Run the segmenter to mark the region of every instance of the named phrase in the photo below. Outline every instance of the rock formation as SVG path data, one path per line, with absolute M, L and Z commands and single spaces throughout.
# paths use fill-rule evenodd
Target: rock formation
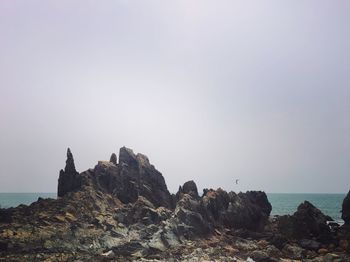
M 73 156 L 69 148 L 67 150 L 67 157 L 65 169 L 60 171 L 58 182 L 58 194 L 57 192 L 58 197 L 60 197 L 64 196 L 67 192 L 71 192 L 77 190 L 81 185 L 81 178 L 75 168 L 75 166 Z
M 115 153 L 112 153 L 111 157 L 110 158 L 110 162 L 116 165 L 117 165 L 117 157 Z
M 252 258 L 256 261 L 281 261 L 281 258 L 300 259 L 319 259 L 306 261 L 322 261 L 325 256 L 338 259 L 333 261 L 347 261 L 348 255 L 347 251 L 348 237 L 346 231 L 339 242 L 335 232 L 330 231 L 325 222 L 331 218 L 324 215 L 309 202 L 302 203 L 294 215 L 280 217 L 275 220 L 269 220 L 271 206 L 265 193 L 260 191 L 249 191 L 245 193 L 226 192 L 222 189 L 205 189 L 200 197 L 195 181 L 189 181 L 181 185 L 176 195 L 170 195 L 163 177 L 143 154 L 136 154 L 130 149 L 122 147 L 119 152 L 119 164 L 114 153 L 109 161 L 99 161 L 95 167 L 79 174 L 76 170 L 72 153 L 68 148 L 65 169 L 60 171 L 58 185 L 58 199 L 40 199 L 29 206 L 21 205 L 15 208 L 0 209 L 0 261 L 184 261 L 247 261 Z M 339 249 L 340 253 L 325 253 L 325 247 L 335 250 Z M 343 215 L 346 220 L 348 207 L 344 199 Z
M 279 231 L 284 235 L 292 239 L 315 239 L 321 242 L 330 242 L 333 240 L 331 230 L 328 225 L 327 221 L 334 221 L 331 217 L 325 215 L 318 209 L 309 202 L 305 200 L 305 202 L 299 205 L 296 212 L 291 216 L 288 215 L 279 217 L 278 222 Z

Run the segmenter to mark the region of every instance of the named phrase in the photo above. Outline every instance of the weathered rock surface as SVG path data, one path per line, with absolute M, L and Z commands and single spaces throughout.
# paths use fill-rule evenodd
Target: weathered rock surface
M 309 202 L 305 200 L 305 202 L 299 205 L 297 211 L 291 216 L 288 215 L 279 217 L 278 222 L 279 231 L 285 236 L 292 239 L 315 239 L 318 241 L 325 243 L 329 243 L 333 241 L 332 233 L 329 226 L 328 227 L 327 221 L 331 221 L 334 220 L 330 217 L 325 215 L 318 209 Z
M 75 168 L 75 166 L 73 156 L 69 148 L 68 147 L 67 153 L 67 157 L 65 169 L 60 171 L 58 182 L 58 197 L 60 197 L 64 196 L 67 192 L 71 192 L 76 190 L 80 188 L 81 186 L 81 178 Z
M 112 153 L 111 157 L 110 158 L 110 162 L 116 165 L 117 165 L 117 157 L 115 153 Z
M 325 216 L 308 202 L 303 203 L 293 216 L 280 217 L 276 222 L 268 220 L 271 210 L 271 206 L 264 192 L 254 191 L 243 193 L 226 192 L 222 189 L 205 189 L 203 196 L 199 196 L 197 187 L 194 181 L 188 181 L 181 187 L 176 195 L 170 195 L 161 173 L 154 168 L 145 155 L 135 153 L 130 149 L 123 147 L 119 153 L 119 164 L 116 155 L 112 154 L 110 161 L 99 161 L 95 167 L 79 174 L 76 170 L 72 153 L 68 148 L 65 169 L 60 171 L 58 187 L 58 199 L 40 199 L 29 206 L 21 205 L 15 208 L 0 209 L 0 261 L 290 261 L 286 259 L 310 259 L 305 261 L 323 261 L 323 257 L 341 259 L 348 262 L 348 239 L 344 236 L 339 243 L 325 244 L 324 237 L 333 238 L 335 233 L 326 229 L 324 225 L 329 218 Z

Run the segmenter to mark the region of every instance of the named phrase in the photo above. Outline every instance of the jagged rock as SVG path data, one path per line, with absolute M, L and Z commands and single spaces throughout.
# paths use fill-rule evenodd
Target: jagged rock
M 110 162 L 116 165 L 117 165 L 117 157 L 115 153 L 112 153 L 111 157 L 110 158 Z
M 140 196 L 136 202 L 128 205 L 123 208 L 119 209 L 115 215 L 118 221 L 126 225 L 129 225 L 137 223 L 141 223 L 147 225 L 153 224 L 157 224 L 169 218 L 171 214 L 171 211 L 164 208 L 160 207 L 156 209 L 154 205 L 144 197 Z
M 185 195 L 183 194 L 188 194 L 192 196 L 194 198 L 199 199 L 199 197 L 197 187 L 194 181 L 192 180 L 190 181 L 185 182 L 183 186 L 179 186 L 178 192 L 176 193 L 175 198 L 175 204 Z
M 332 236 L 331 231 L 328 225 L 327 226 L 327 221 L 334 220 L 330 217 L 325 215 L 318 209 L 309 202 L 305 200 L 305 202 L 299 205 L 297 210 L 292 216 L 288 215 L 282 216 L 278 218 L 278 226 L 279 230 L 282 234 L 288 238 L 293 239 L 310 239 L 314 238 L 318 241 L 327 243 L 332 241 Z
M 183 186 L 182 187 L 182 193 L 188 194 L 196 198 L 198 198 L 199 197 L 197 187 L 194 181 L 192 180 L 185 182 Z
M 73 156 L 69 148 L 67 150 L 67 157 L 65 169 L 60 171 L 58 182 L 58 197 L 60 197 L 64 196 L 67 192 L 71 192 L 76 190 L 80 188 L 81 186 L 81 178 L 75 168 L 75 166 Z
M 179 233 L 189 239 L 192 239 L 198 237 L 202 237 L 209 234 L 213 230 L 213 226 L 208 220 L 206 215 L 206 211 L 204 207 L 200 201 L 188 194 L 184 194 L 182 198 L 178 202 L 174 212 L 175 217 L 179 221 L 176 223 L 185 225 L 178 228 Z
M 110 184 L 113 189 L 113 193 L 123 202 L 126 203 L 135 202 L 139 196 L 142 196 L 149 200 L 156 207 L 163 206 L 168 208 L 172 208 L 172 198 L 168 190 L 163 177 L 161 173 L 155 169 L 153 165 L 150 164 L 148 159 L 145 155 L 139 154 L 135 155 L 131 149 L 130 149 L 124 147 L 120 149 L 119 161 L 120 169 L 118 174 L 114 176 Z
M 257 261 L 280 261 L 276 258 L 289 256 L 288 245 L 283 255 L 273 244 L 280 248 L 285 247 L 288 241 L 282 236 L 273 242 L 279 232 L 251 232 L 263 230 L 272 209 L 265 193 L 252 191 L 237 194 L 220 189 L 214 190 L 205 190 L 201 198 L 195 183 L 191 180 L 181 186 L 177 195 L 170 195 L 161 172 L 156 170 L 145 155 L 136 154 L 130 149 L 124 147 L 120 149 L 119 164 L 114 156 L 108 161 L 99 161 L 95 167 L 79 174 L 76 170 L 71 152 L 68 150 L 65 170 L 60 171 L 58 199 L 40 199 L 29 206 L 22 205 L 12 209 L 0 210 L 0 255 L 6 261 L 60 261 L 101 261 L 106 259 L 116 261 L 144 261 L 144 259 L 158 261 L 245 261 L 249 255 Z M 269 225 L 270 230 L 275 230 L 276 226 Z
M 226 211 L 229 205 L 230 199 L 229 194 L 225 191 L 220 188 L 216 190 L 209 189 L 211 190 L 205 189 L 203 190 L 204 194 L 203 195 L 203 203 L 205 207 L 208 211 L 209 215 L 211 218 L 211 220 L 221 223 L 222 214 Z
M 243 193 L 236 194 L 233 192 L 228 193 L 221 189 L 216 190 L 218 191 L 210 190 L 205 190 L 205 194 L 203 197 L 203 203 L 209 212 L 209 216 L 218 224 L 222 224 L 230 228 L 242 228 L 257 231 L 261 231 L 264 227 L 270 214 L 272 208 L 265 193 L 260 191 L 250 191 Z
M 350 190 L 344 199 L 342 205 L 342 218 L 344 221 L 346 226 L 350 226 Z
M 127 166 L 132 167 L 138 168 L 138 163 L 136 157 L 136 156 L 132 150 L 132 149 L 127 148 L 125 147 L 121 147 L 119 153 L 119 164 L 129 165 Z

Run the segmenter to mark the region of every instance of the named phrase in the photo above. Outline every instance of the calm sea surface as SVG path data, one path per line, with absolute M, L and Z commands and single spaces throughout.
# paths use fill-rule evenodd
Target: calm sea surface
M 342 222 L 341 217 L 341 208 L 342 202 L 345 197 L 345 194 L 302 194 L 268 193 L 267 195 L 270 202 L 273 208 L 272 209 L 271 215 L 276 215 L 293 214 L 296 210 L 298 205 L 304 201 L 307 200 L 317 207 L 325 214 L 330 216 L 337 221 Z M 0 205 L 2 208 L 6 207 L 14 207 L 20 204 L 24 204 L 28 205 L 38 199 L 38 197 L 47 198 L 56 198 L 56 193 L 0 193 Z
M 341 208 L 343 200 L 347 194 L 297 194 L 275 193 L 268 193 L 267 195 L 270 202 L 272 206 L 272 210 L 271 215 L 275 215 L 292 214 L 296 211 L 299 204 L 306 200 L 310 202 L 319 209 L 325 214 L 332 217 L 337 222 L 343 223 L 343 220 L 341 218 Z

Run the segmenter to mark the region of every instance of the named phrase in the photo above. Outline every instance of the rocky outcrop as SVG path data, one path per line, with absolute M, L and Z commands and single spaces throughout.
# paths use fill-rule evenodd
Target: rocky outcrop
M 65 169 L 60 172 L 58 188 L 58 199 L 40 199 L 29 206 L 22 205 L 9 209 L 0 209 L 0 260 L 9 261 L 188 261 L 241 261 L 282 261 L 281 258 L 308 259 L 317 257 L 318 247 L 323 253 L 326 247 L 331 250 L 331 245 L 325 246 L 324 237 L 331 239 L 334 235 L 324 227 L 328 218 L 308 202 L 303 203 L 294 215 L 281 217 L 274 222 L 268 220 L 272 208 L 265 193 L 260 191 L 249 191 L 245 193 L 226 192 L 222 189 L 205 189 L 200 197 L 195 181 L 188 181 L 181 187 L 176 195 L 170 195 L 162 175 L 143 154 L 136 154 L 130 149 L 123 147 L 119 153 L 119 163 L 113 153 L 110 161 L 98 161 L 96 166 L 79 174 L 76 170 L 72 154 L 68 148 Z M 339 243 L 333 241 L 333 250 L 340 248 L 345 251 L 348 246 L 347 238 L 345 234 Z M 346 257 L 346 253 L 335 255 L 342 259 Z
M 71 192 L 76 190 L 80 188 L 81 186 L 81 178 L 78 172 L 76 171 L 73 156 L 69 148 L 67 150 L 67 157 L 65 169 L 60 171 L 58 182 L 58 194 L 57 192 L 58 197 L 63 197 L 67 192 Z
M 344 199 L 342 205 L 342 218 L 344 221 L 346 226 L 350 226 L 350 190 Z
M 267 221 L 272 208 L 264 192 L 256 191 L 250 191 L 243 193 L 236 194 L 233 192 L 228 193 L 221 189 L 215 190 L 204 190 L 203 202 L 213 222 L 217 224 L 222 224 L 227 227 L 232 228 L 243 228 L 256 231 L 262 231 Z
M 58 196 L 62 196 L 69 192 L 80 190 L 84 190 L 84 187 L 90 186 L 100 191 L 114 195 L 125 204 L 135 202 L 139 196 L 143 196 L 156 207 L 163 206 L 163 207 L 172 208 L 173 204 L 172 198 L 168 190 L 163 177 L 161 173 L 154 168 L 150 163 L 148 159 L 145 155 L 139 154 L 135 155 L 133 151 L 125 147 L 121 147 L 119 154 L 119 164 L 116 163 L 117 157 L 112 154 L 110 161 L 99 161 L 94 169 L 90 169 L 80 174 L 75 171 L 73 156 L 68 148 L 67 155 L 67 162 L 65 170 L 61 170 L 59 179 L 58 192 Z
M 117 157 L 115 153 L 112 153 L 111 157 L 110 158 L 110 162 L 116 165 L 117 165 Z
M 278 226 L 279 230 L 282 234 L 288 238 L 293 239 L 314 239 L 320 242 L 327 243 L 333 241 L 332 234 L 330 228 L 326 222 L 334 220 L 330 217 L 325 215 L 318 209 L 309 202 L 305 200 L 305 202 L 299 205 L 296 212 L 292 216 L 288 215 L 282 216 L 278 218 Z

